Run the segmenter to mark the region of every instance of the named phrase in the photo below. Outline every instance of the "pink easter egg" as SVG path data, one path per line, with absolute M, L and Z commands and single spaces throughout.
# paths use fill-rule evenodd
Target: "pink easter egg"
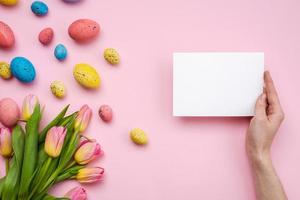
M 7 48 L 9 48 L 13 46 L 15 42 L 15 39 L 14 34 L 11 28 L 5 23 L 1 21 L 0 22 L 0 47 Z
M 69 26 L 68 31 L 68 32 L 71 38 L 78 42 L 83 42 L 88 41 L 94 38 L 99 34 L 100 30 L 100 25 L 96 22 L 92 20 L 88 19 L 80 19 L 75 21 Z
M 107 105 L 102 105 L 99 110 L 99 115 L 101 119 L 105 122 L 110 122 L 112 120 L 113 114 L 111 107 Z
M 42 30 L 39 34 L 38 38 L 40 42 L 44 45 L 46 45 L 50 44 L 53 38 L 54 34 L 54 32 L 52 28 L 46 28 Z
M 0 101 L 0 122 L 4 125 L 8 127 L 14 126 L 17 122 L 20 116 L 20 112 L 19 108 L 17 104 L 13 99 L 9 98 L 5 98 Z

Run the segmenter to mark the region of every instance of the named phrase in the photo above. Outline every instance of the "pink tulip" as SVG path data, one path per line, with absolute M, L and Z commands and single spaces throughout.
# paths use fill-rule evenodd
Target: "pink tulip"
M 76 120 L 75 118 L 75 122 L 74 127 L 76 131 L 80 132 L 84 132 L 88 125 L 91 119 L 92 114 L 92 110 L 87 106 L 89 105 L 86 105 L 82 106 L 78 114 Z
M 12 136 L 10 130 L 7 128 L 4 127 L 0 128 L 0 154 L 4 157 L 8 158 L 11 157 L 12 153 Z
M 57 126 L 53 127 L 47 132 L 47 133 L 45 141 L 45 145 L 44 148 L 46 153 L 50 156 L 54 158 L 59 156 L 61 152 L 64 141 L 66 134 L 67 130 L 63 127 L 62 126 L 56 127 Z
M 88 167 L 79 170 L 77 175 L 76 178 L 80 183 L 91 183 L 96 182 L 102 180 L 104 173 L 104 169 L 100 167 Z
M 35 106 L 39 103 L 38 99 L 35 95 L 31 94 L 30 94 L 26 96 L 23 102 L 22 111 L 22 119 L 24 120 L 28 120 L 31 116 L 34 110 Z
M 86 140 L 82 142 L 80 146 L 76 152 L 74 156 L 75 161 L 79 164 L 82 165 L 84 165 L 90 162 L 104 153 L 102 151 L 100 146 L 97 142 Z
M 81 137 L 78 145 L 78 148 L 82 146 L 84 144 L 88 142 L 96 142 L 96 140 L 91 138 L 89 138 L 85 136 L 83 137 Z
M 86 191 L 83 187 L 79 186 L 76 187 L 72 189 L 68 192 L 66 193 L 65 197 L 70 199 L 71 200 L 87 200 L 87 195 Z

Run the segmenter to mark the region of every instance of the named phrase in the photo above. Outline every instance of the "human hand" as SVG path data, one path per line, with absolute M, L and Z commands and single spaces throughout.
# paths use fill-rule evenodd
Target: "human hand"
M 267 70 L 264 74 L 265 87 L 263 94 L 261 94 L 257 100 L 255 107 L 255 116 L 251 120 L 247 133 L 246 140 L 246 148 L 248 156 L 252 161 L 266 159 L 264 158 L 269 158 L 271 145 L 274 138 L 284 118 L 284 114 L 282 109 L 280 103 L 275 87 L 270 74 Z

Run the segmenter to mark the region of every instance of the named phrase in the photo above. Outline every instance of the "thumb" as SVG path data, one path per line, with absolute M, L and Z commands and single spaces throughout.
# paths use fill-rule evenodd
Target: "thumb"
M 264 93 L 262 93 L 258 98 L 256 102 L 255 109 L 255 117 L 258 118 L 267 118 L 266 107 L 267 109 L 266 94 Z

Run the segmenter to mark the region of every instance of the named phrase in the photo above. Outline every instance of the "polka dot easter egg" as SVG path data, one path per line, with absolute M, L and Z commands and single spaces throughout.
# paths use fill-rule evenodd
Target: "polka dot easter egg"
M 16 57 L 10 62 L 11 71 L 14 77 L 16 78 L 20 81 L 24 83 L 28 83 L 32 82 L 35 78 L 36 74 L 35 69 L 32 63 L 27 59 L 23 57 Z
M 52 94 L 58 98 L 63 98 L 65 96 L 66 92 L 66 90 L 64 84 L 60 81 L 55 81 L 51 83 L 50 87 Z
M 48 12 L 48 7 L 44 2 L 40 1 L 34 1 L 31 5 L 31 9 L 34 14 L 38 16 L 45 16 Z
M 0 122 L 4 125 L 9 127 L 14 126 L 17 122 L 20 116 L 20 112 L 19 108 L 17 104 L 13 99 L 9 98 L 5 98 L 0 101 Z
M 54 53 L 55 57 L 60 61 L 62 61 L 66 59 L 68 54 L 67 51 L 66 47 L 64 45 L 60 44 L 58 44 L 55 48 Z
M 4 5 L 5 6 L 13 6 L 17 4 L 18 2 L 18 0 L 0 0 L 0 4 Z
M 118 53 L 115 49 L 111 48 L 106 48 L 108 49 L 105 49 L 104 53 L 104 57 L 106 61 L 113 65 L 115 65 L 119 63 L 120 61 L 120 57 Z
M 39 34 L 38 38 L 41 44 L 42 43 L 43 45 L 47 45 L 50 44 L 54 36 L 54 32 L 52 28 L 46 28 L 42 30 Z
M 135 143 L 139 145 L 144 145 L 148 143 L 148 139 L 146 134 L 142 129 L 138 128 L 135 128 L 131 130 L 130 134 L 131 140 Z
M 73 75 L 76 81 L 85 88 L 94 89 L 98 88 L 100 86 L 101 80 L 99 75 L 95 68 L 87 64 L 81 63 L 74 66 Z
M 94 38 L 99 34 L 100 30 L 100 25 L 96 22 L 92 20 L 88 19 L 80 19 L 75 21 L 69 26 L 68 30 L 69 36 L 73 39 L 78 42 L 85 42 L 90 40 Z
M 12 77 L 11 72 L 11 70 L 9 64 L 5 62 L 0 62 L 0 77 L 4 79 L 10 79 Z
M 111 107 L 107 105 L 102 105 L 99 110 L 99 115 L 101 119 L 105 122 L 110 122 L 112 120 L 113 114 Z
M 0 47 L 5 48 L 11 48 L 15 43 L 15 39 L 14 34 L 11 28 L 5 23 L 1 21 L 0 22 Z

